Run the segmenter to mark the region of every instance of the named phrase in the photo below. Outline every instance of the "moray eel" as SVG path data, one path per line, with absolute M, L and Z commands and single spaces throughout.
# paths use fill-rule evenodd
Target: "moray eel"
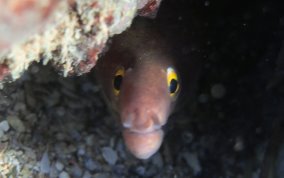
M 162 142 L 164 134 L 163 127 L 167 122 L 167 120 L 173 109 L 180 91 L 180 81 L 178 72 L 176 68 L 174 59 L 170 52 L 171 50 L 159 35 L 161 35 L 154 29 L 154 24 L 149 22 L 149 20 L 140 20 L 135 21 L 127 31 L 113 38 L 109 49 L 98 62 L 96 68 L 96 75 L 108 100 L 111 108 L 117 115 L 122 127 L 123 138 L 128 149 L 134 156 L 140 159 L 147 159 L 157 152 Z

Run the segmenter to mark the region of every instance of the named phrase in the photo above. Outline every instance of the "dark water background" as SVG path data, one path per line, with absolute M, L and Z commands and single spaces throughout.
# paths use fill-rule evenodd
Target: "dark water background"
M 171 118 L 173 124 L 166 138 L 172 143 L 173 150 L 177 153 L 185 150 L 196 151 L 200 157 L 203 170 L 199 177 L 224 177 L 228 171 L 234 172 L 235 177 L 242 171 L 246 177 L 252 177 L 252 172 L 260 168 L 267 169 L 271 163 L 263 163 L 258 161 L 258 150 L 264 147 L 265 159 L 272 155 L 277 155 L 278 146 L 282 142 L 283 133 L 281 127 L 284 110 L 284 87 L 283 83 L 284 65 L 284 56 L 281 52 L 284 30 L 284 7 L 280 1 L 206 1 L 186 0 L 182 1 L 164 0 L 161 6 L 157 19 L 172 42 L 176 55 L 182 64 L 181 70 L 184 88 L 187 96 L 192 92 L 191 88 L 197 86 L 193 96 L 185 97 L 187 101 L 182 110 Z M 214 85 L 221 85 L 225 91 L 225 95 L 218 99 L 212 97 L 211 90 Z M 187 131 L 194 135 L 193 141 L 188 145 L 184 142 L 183 135 Z M 242 146 L 240 150 L 235 148 L 237 141 L 241 141 Z M 190 82 L 192 78 L 197 78 L 197 82 Z M 178 119 L 184 116 L 190 119 Z M 276 129 L 276 125 L 281 128 Z

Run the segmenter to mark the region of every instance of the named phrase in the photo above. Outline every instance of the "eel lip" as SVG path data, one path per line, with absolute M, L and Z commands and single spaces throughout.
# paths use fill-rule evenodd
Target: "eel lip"
M 140 132 L 134 132 L 128 129 L 123 130 L 123 135 L 125 143 L 129 151 L 136 157 L 140 159 L 147 159 L 157 152 L 157 151 L 160 147 L 162 142 L 164 133 L 162 129 L 158 129 L 150 132 L 138 133 Z

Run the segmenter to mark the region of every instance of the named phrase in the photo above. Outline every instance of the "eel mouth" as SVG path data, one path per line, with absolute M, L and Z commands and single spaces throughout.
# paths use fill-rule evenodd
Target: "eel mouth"
M 164 133 L 162 129 L 161 128 L 150 132 L 138 132 L 132 131 L 129 129 L 124 129 L 123 131 L 123 135 L 125 143 L 129 151 L 136 157 L 140 159 L 147 159 L 157 152 L 157 151 L 160 147 L 163 139 Z

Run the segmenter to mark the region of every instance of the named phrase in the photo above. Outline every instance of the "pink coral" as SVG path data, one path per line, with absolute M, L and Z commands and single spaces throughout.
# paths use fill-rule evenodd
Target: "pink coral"
M 0 0 L 0 64 L 8 67 L 2 67 L 1 71 L 1 81 L 9 72 L 12 79 L 17 79 L 26 68 L 34 61 L 41 61 L 45 64 L 50 62 L 62 71 L 65 76 L 72 74 L 80 75 L 89 71 L 95 65 L 99 55 L 104 48 L 108 38 L 125 30 L 131 23 L 136 14 L 144 16 L 150 16 L 155 13 L 160 3 L 160 0 L 123 0 L 119 1 L 111 0 L 107 1 L 103 0 L 64 0 L 60 1 L 54 0 Z

